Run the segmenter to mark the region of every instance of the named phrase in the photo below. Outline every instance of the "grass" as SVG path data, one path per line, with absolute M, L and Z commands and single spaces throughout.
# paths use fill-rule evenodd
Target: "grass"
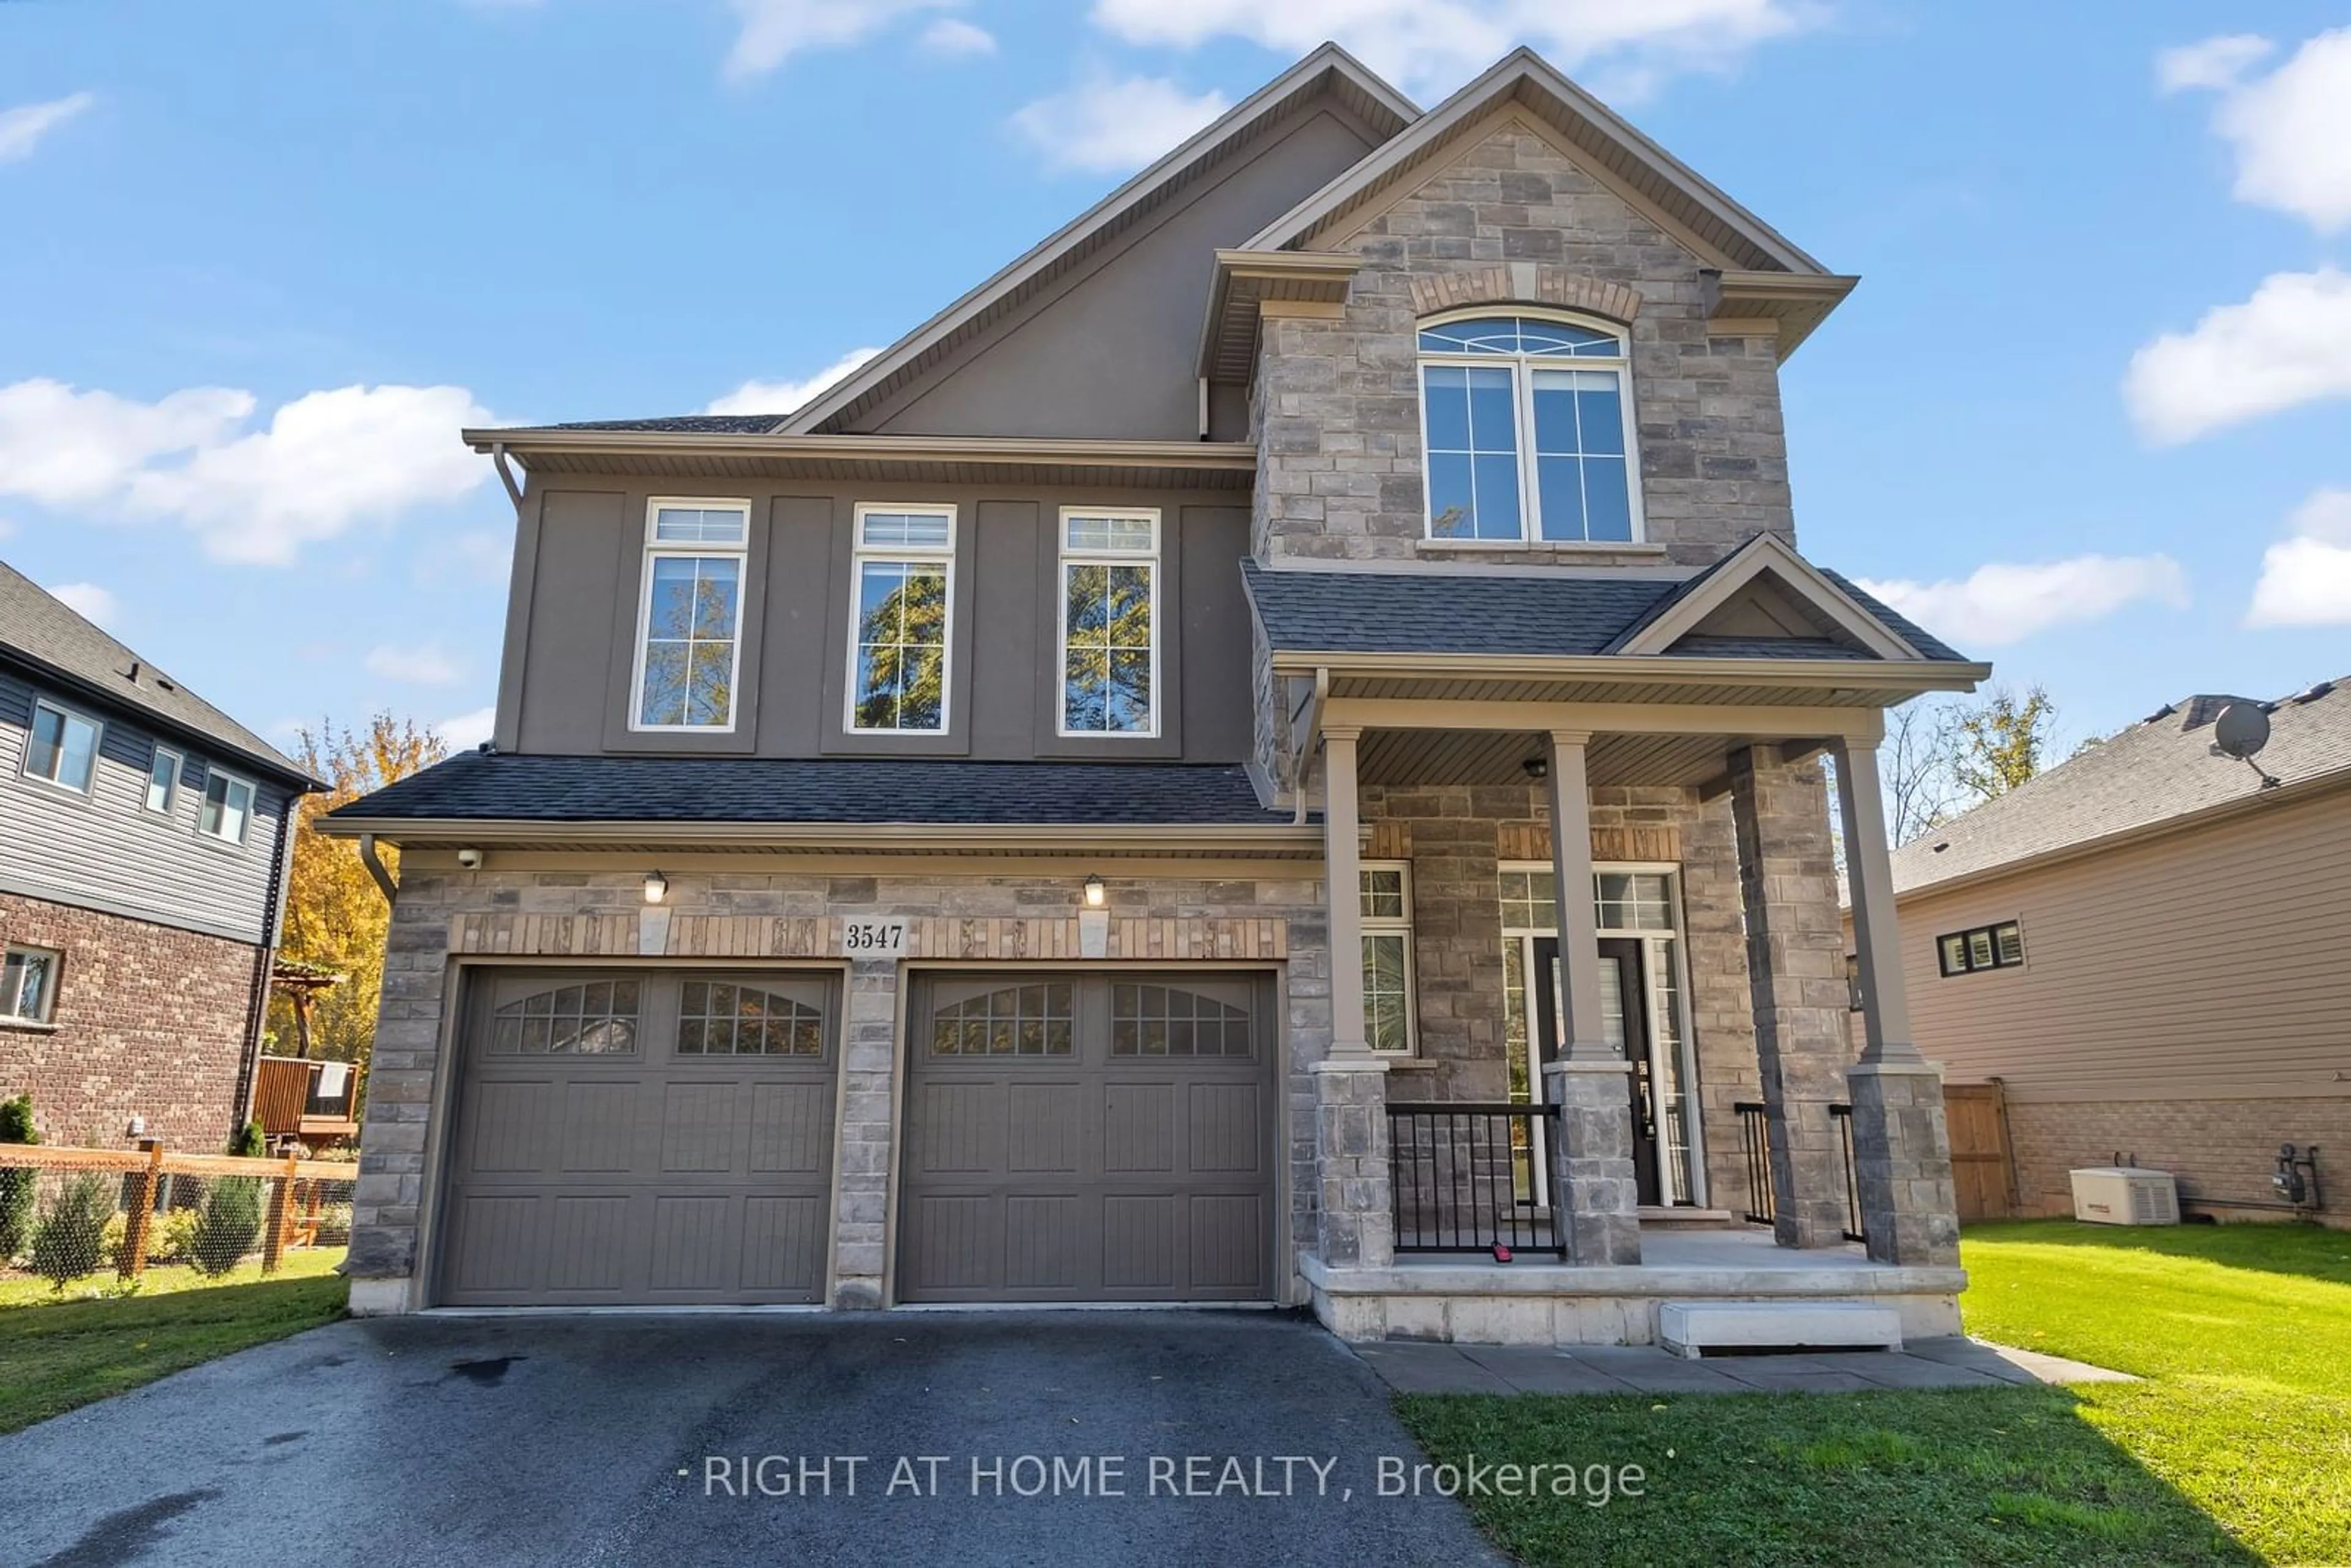
M 215 1281 L 185 1266 L 150 1269 L 135 1294 L 121 1294 L 109 1274 L 55 1291 L 46 1280 L 0 1273 L 0 1433 L 11 1432 L 211 1359 L 335 1321 L 343 1315 L 346 1282 L 331 1271 L 343 1255 L 339 1249 L 289 1252 L 280 1271 L 268 1277 L 249 1264 Z
M 1433 1457 L 1640 1464 L 1649 1478 L 1643 1496 L 1596 1508 L 1568 1499 L 1470 1500 L 1479 1523 L 1503 1547 L 1530 1563 L 1611 1563 L 2004 1564 L 2351 1563 L 2351 1236 L 2303 1227 L 2253 1226 L 2123 1231 L 2057 1221 L 1970 1228 L 1962 1248 L 1972 1282 L 1961 1306 L 1970 1333 L 2137 1373 L 2144 1384 L 1908 1393 L 1600 1397 L 1404 1396 L 1397 1411 Z

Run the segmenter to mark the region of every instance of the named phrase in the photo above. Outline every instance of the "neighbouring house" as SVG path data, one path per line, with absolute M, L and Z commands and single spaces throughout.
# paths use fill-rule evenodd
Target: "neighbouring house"
M 1647 1341 L 1673 1300 L 1834 1299 L 1947 1333 L 1960 1282 L 1938 1080 L 1908 1039 L 1884 852 L 1862 858 L 1869 1050 L 1852 1059 L 1822 754 L 1871 781 L 1885 707 L 1988 673 L 1795 551 L 1779 368 L 1853 287 L 1524 50 L 1427 111 L 1326 46 L 801 409 L 467 431 L 506 479 L 520 517 L 493 741 L 334 812 L 326 830 L 402 848 L 348 1269 L 360 1312 L 454 1303 L 1246 1301 L 1310 1303 L 1343 1334 Z M 1854 790 L 1846 841 L 1883 843 L 1876 792 Z
M 29 1092 L 46 1140 L 110 1147 L 143 1135 L 175 1148 L 214 1153 L 243 1118 L 252 1092 L 288 862 L 292 801 L 317 785 L 294 762 L 21 574 L 0 563 L 0 1096 Z
M 1959 1084 L 1999 1083 L 2015 1206 L 2027 1214 L 2071 1213 L 2069 1170 L 2128 1162 L 2176 1175 L 2184 1209 L 2235 1219 L 2288 1217 L 2297 1209 L 2272 1188 L 2282 1145 L 2318 1148 L 2317 1218 L 2351 1224 L 2351 681 L 2259 703 L 2271 732 L 2253 766 L 2214 751 L 2214 721 L 2238 697 L 2201 694 L 2177 703 L 1895 851 L 1892 865 L 1917 1046 Z

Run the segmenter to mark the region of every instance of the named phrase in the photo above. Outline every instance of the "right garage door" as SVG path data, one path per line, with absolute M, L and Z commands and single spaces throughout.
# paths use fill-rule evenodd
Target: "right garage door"
M 914 989 L 897 1296 L 906 1301 L 1270 1300 L 1272 1296 L 1276 1044 L 1270 977 L 1249 974 L 998 975 L 926 977 Z

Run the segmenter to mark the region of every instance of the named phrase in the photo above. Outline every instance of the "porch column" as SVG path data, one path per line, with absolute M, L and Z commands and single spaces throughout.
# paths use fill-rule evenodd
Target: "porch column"
M 1846 740 L 1834 746 L 1865 1044 L 1859 1061 L 1849 1070 L 1857 1193 L 1868 1254 L 1878 1262 L 1947 1266 L 1957 1263 L 1959 1231 L 1940 1070 L 1922 1059 L 1912 1037 L 1894 900 L 1876 745 Z
M 1329 1267 L 1384 1268 L 1394 1261 L 1394 1233 L 1385 1093 L 1386 1061 L 1371 1051 L 1366 1038 L 1363 996 L 1357 727 L 1324 728 L 1324 818 L 1332 1040 L 1325 1060 L 1315 1064 L 1317 1160 L 1320 1187 L 1320 1258 Z
M 1851 1060 L 1843 948 L 1826 805 L 1815 764 L 1784 760 L 1778 747 L 1765 744 L 1731 753 L 1729 773 L 1739 856 L 1748 967 L 1773 1188 L 1775 1239 L 1783 1247 L 1815 1248 L 1841 1246 L 1846 1224 L 1842 1133 L 1829 1111 L 1846 1092 L 1845 1067 Z
M 1562 1018 L 1566 1039 L 1562 1057 L 1542 1066 L 1545 1097 L 1559 1109 L 1555 1135 L 1549 1140 L 1552 1204 L 1573 1264 L 1581 1265 L 1635 1264 L 1640 1260 L 1636 1178 L 1634 1168 L 1630 1062 L 1606 1041 L 1602 1012 L 1586 759 L 1587 734 L 1555 731 L 1549 736 L 1550 808 L 1561 961 Z M 1547 983 L 1547 977 L 1530 976 L 1530 985 Z

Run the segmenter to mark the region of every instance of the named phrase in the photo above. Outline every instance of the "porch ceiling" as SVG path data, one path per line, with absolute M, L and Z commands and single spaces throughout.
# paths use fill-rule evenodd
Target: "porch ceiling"
M 1545 756 L 1545 736 L 1533 732 L 1430 729 L 1368 730 L 1362 738 L 1359 777 L 1363 784 L 1392 786 L 1471 786 L 1525 785 L 1532 781 L 1523 767 L 1528 759 Z M 1725 735 L 1595 735 L 1587 752 L 1588 780 L 1594 787 L 1698 787 L 1724 774 L 1729 751 L 1768 737 Z

